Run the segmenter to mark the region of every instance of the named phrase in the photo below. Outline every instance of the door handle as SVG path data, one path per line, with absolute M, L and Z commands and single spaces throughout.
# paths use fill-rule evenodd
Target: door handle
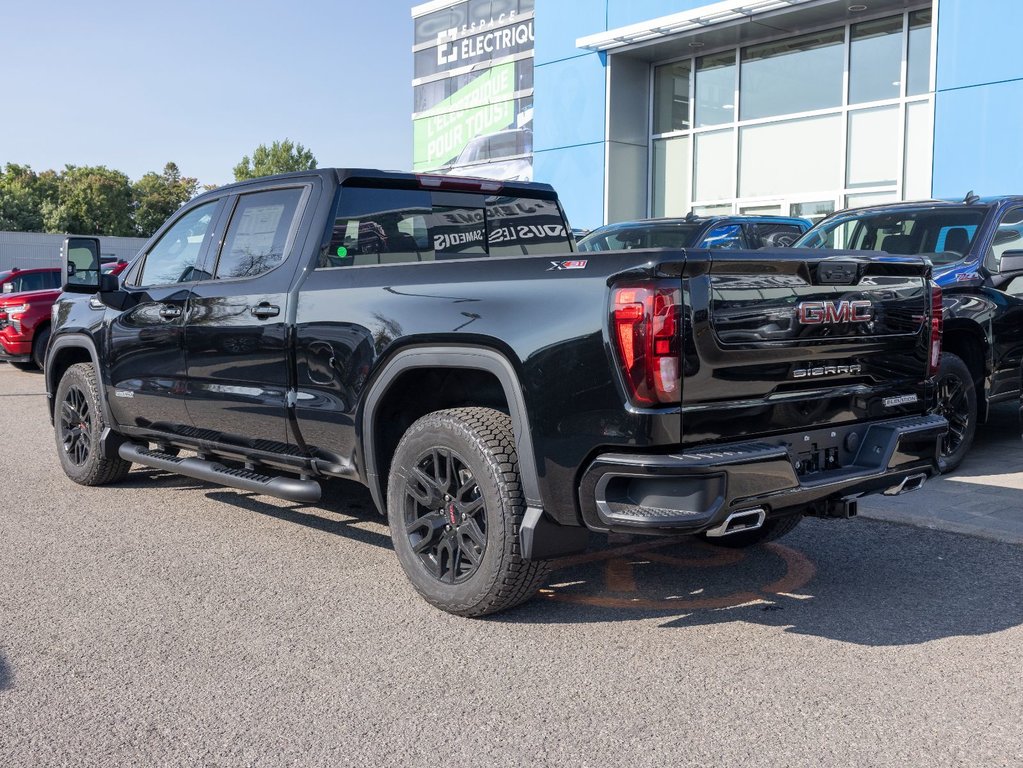
M 182 310 L 180 306 L 164 305 L 159 310 L 160 317 L 167 320 L 172 320 L 180 318 L 182 314 Z
M 258 319 L 266 319 L 278 316 L 280 312 L 279 306 L 269 304 L 268 302 L 262 302 L 251 308 L 251 314 Z

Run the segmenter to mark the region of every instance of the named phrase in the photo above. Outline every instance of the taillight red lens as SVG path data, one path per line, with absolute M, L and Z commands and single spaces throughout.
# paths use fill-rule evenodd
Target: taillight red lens
M 937 284 L 932 284 L 931 299 L 930 341 L 929 360 L 929 376 L 937 375 L 940 366 L 943 330 L 943 297 L 942 290 Z
M 615 287 L 612 292 L 611 305 L 611 333 L 618 362 L 634 403 L 643 406 L 679 403 L 681 394 L 680 338 L 681 334 L 681 288 L 653 282 L 643 284 Z

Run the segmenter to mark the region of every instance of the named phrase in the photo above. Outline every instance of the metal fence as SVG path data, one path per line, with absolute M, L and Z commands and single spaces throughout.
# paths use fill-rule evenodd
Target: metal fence
M 60 251 L 65 235 L 21 232 L 0 232 L 0 272 L 13 268 L 54 267 L 60 266 Z M 146 238 L 116 237 L 100 237 L 102 256 L 110 256 L 131 260 L 146 242 Z

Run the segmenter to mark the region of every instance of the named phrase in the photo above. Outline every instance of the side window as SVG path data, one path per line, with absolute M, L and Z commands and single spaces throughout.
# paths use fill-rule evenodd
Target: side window
M 154 246 L 145 257 L 137 285 L 142 286 L 167 285 L 197 279 L 195 265 L 204 241 L 208 234 L 218 201 L 211 201 L 188 212 L 173 224 Z
M 985 266 L 993 273 L 999 273 L 1002 255 L 1009 251 L 1023 250 L 1023 207 L 1011 209 L 1003 215 L 985 257 Z
M 279 266 L 286 258 L 285 248 L 303 191 L 300 187 L 252 193 L 240 196 L 231 219 L 214 274 L 215 279 L 223 279 L 258 276 Z
M 779 223 L 759 223 L 754 226 L 757 237 L 752 238 L 752 243 L 759 239 L 760 247 L 773 248 L 789 247 L 799 238 L 803 230 L 795 224 Z
M 47 272 L 48 282 L 47 287 L 50 289 L 56 289 L 61 287 L 61 277 L 60 272 Z
M 714 228 L 704 236 L 701 247 L 708 249 L 739 250 L 748 247 L 740 224 L 726 224 Z
M 342 190 L 329 250 L 320 258 L 319 267 L 398 263 L 413 261 L 433 260 L 435 256 L 430 224 L 432 213 L 430 192 L 418 190 L 395 190 L 354 187 L 346 187 Z
M 44 280 L 45 273 L 37 272 L 35 273 L 31 273 L 24 276 L 24 281 L 21 288 L 22 291 L 37 291 L 45 289 Z
M 18 293 L 22 291 L 25 279 L 25 275 L 20 275 L 12 278 L 9 282 L 11 288 L 7 293 Z

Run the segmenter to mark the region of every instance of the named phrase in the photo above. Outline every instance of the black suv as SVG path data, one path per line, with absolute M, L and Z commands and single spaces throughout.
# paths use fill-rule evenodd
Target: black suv
M 976 197 L 972 194 L 962 201 L 934 200 L 898 203 L 840 211 L 823 220 L 795 244 L 797 248 L 852 249 L 899 255 L 923 255 L 934 264 L 933 279 L 943 291 L 944 338 L 938 389 L 938 408 L 948 419 L 951 427 L 942 444 L 942 470 L 950 471 L 961 463 L 973 440 L 978 421 L 986 421 L 991 404 L 1019 399 L 1021 391 L 1021 361 L 1023 357 L 1023 196 Z

